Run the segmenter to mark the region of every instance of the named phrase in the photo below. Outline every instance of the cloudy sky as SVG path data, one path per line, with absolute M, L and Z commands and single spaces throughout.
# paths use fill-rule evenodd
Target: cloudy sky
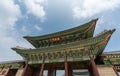
M 111 29 L 116 28 L 116 30 L 109 42 L 105 50 L 103 51 L 113 51 L 120 50 L 120 5 L 120 0 L 0 0 L 0 62 L 5 61 L 17 60 L 21 60 L 23 58 L 17 54 L 12 49 L 11 51 L 11 47 L 20 46 L 28 48 L 32 47 L 26 40 L 21 37 L 28 35 L 33 36 L 46 34 L 51 33 L 58 31 L 63 30 L 74 27 L 89 21 L 93 19 L 99 18 L 95 32 L 94 37 L 97 33 L 98 34 L 104 30 L 105 29 Z

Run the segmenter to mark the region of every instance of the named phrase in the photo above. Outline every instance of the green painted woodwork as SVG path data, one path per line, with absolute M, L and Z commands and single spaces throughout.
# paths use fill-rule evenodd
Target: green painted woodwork
M 103 61 L 105 65 L 113 65 L 119 73 L 120 71 L 120 57 L 116 57 L 116 55 L 115 54 L 113 55 L 110 54 L 106 56 L 110 56 L 105 58 L 104 59 Z M 113 57 L 114 55 L 115 57 Z M 111 58 L 111 56 L 112 56 L 112 57 Z
M 109 61 L 111 60 L 107 59 L 105 61 L 104 59 L 104 64 L 108 65 L 112 63 Z
M 0 64 L 0 68 L 4 68 L 4 65 L 2 64 Z
M 63 42 L 68 41 L 69 42 L 76 40 L 77 37 L 78 39 L 78 37 L 82 39 L 87 39 L 85 38 L 93 37 L 94 29 L 95 29 L 96 21 L 99 19 L 94 19 L 96 20 L 93 20 L 87 23 L 77 27 L 62 31 L 54 33 L 41 36 L 32 36 L 34 37 L 28 36 L 24 36 L 25 40 L 26 39 L 36 48 L 44 47 L 50 45 L 48 43 L 52 44 L 53 43 L 48 41 L 52 38 L 55 38 L 60 37 L 62 41 Z M 61 42 L 59 43 L 54 42 L 53 46 L 54 45 L 57 44 L 61 44 Z M 65 38 L 65 41 L 64 40 Z
M 8 63 L 4 64 L 0 64 L 0 68 L 6 68 L 15 69 L 19 69 L 23 68 L 23 65 L 22 64 L 14 63 Z
M 101 53 L 104 49 L 110 37 L 110 36 L 107 38 L 106 39 L 107 36 L 112 34 L 115 30 L 111 30 L 107 31 L 95 37 L 93 37 L 79 41 L 73 42 L 67 44 L 57 45 L 49 47 L 40 48 L 36 49 L 25 49 L 15 48 L 11 48 L 14 50 L 19 54 L 24 57 L 29 64 L 34 64 L 46 62 L 44 63 L 63 62 L 64 62 L 64 58 L 67 57 L 68 60 L 71 61 L 81 61 L 90 60 L 89 56 L 93 57 L 94 58 Z M 96 45 L 102 42 L 104 42 L 104 43 L 99 45 L 99 46 Z
M 120 65 L 120 58 L 115 57 L 117 58 L 108 57 L 110 58 L 106 58 L 102 61 L 104 61 L 104 64 L 109 64 Z
M 120 64 L 120 58 L 116 58 L 117 65 L 118 64 Z
M 112 30 L 108 31 L 100 35 L 93 38 L 91 38 L 79 41 L 66 44 L 56 45 L 49 47 L 40 48 L 36 49 L 25 49 L 15 48 L 11 48 L 17 52 L 21 53 L 22 54 L 32 54 L 42 52 L 52 52 L 50 51 L 54 52 L 52 51 L 58 51 L 68 49 L 82 48 L 83 48 L 90 45 L 96 44 L 104 40 L 104 39 L 108 34 L 112 34 L 113 30 L 111 31 Z M 93 48 L 95 48 L 94 46 Z
M 93 36 L 94 31 L 96 23 L 98 19 L 96 19 L 77 27 L 62 31 L 54 33 L 41 36 L 25 36 L 24 38 L 28 40 L 35 48 L 36 49 L 28 49 L 16 47 L 17 48 L 11 48 L 14 50 L 23 57 L 28 64 L 36 64 L 34 65 L 41 63 L 49 63 L 64 62 L 64 59 L 67 58 L 68 62 L 83 61 L 89 61 L 90 59 L 89 57 L 95 58 L 102 53 L 108 42 L 112 34 L 115 30 L 111 30 L 105 31 L 98 35 L 94 37 Z M 105 61 L 107 64 L 109 59 Z
M 104 63 L 105 64 L 111 64 L 115 66 L 116 67 L 118 67 L 116 68 L 120 70 L 119 66 L 120 68 L 120 51 L 113 51 L 111 52 L 106 52 L 101 55 L 102 60 Z

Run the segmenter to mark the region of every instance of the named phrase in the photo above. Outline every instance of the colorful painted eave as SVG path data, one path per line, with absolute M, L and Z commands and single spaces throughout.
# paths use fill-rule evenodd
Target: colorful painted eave
M 104 63 L 105 64 L 111 64 L 117 66 L 119 66 L 120 67 L 120 51 L 112 51 L 110 52 L 106 52 L 101 55 L 101 59 Z M 120 68 L 118 69 L 120 70 Z
M 13 63 L 6 63 L 0 64 L 0 69 L 3 68 L 16 69 L 20 69 L 21 68 L 22 69 L 23 68 L 23 64 L 20 64 L 23 62 L 17 63 L 19 62 L 15 62 Z
M 61 31 L 54 33 L 40 36 L 26 36 L 22 37 L 24 38 L 29 42 L 35 47 L 38 48 L 39 43 L 38 45 L 39 41 L 45 40 L 49 40 L 51 38 L 59 37 L 64 36 L 71 35 L 75 33 L 80 33 L 84 35 L 85 33 L 87 36 L 87 38 L 92 37 L 93 37 L 94 32 L 96 24 L 96 23 L 98 19 L 93 19 L 95 20 L 92 20 L 89 22 L 85 24 L 81 25 L 78 26 L 67 30 Z
M 25 60 L 26 60 L 31 64 L 40 62 L 38 63 L 40 63 L 44 61 L 45 60 L 47 62 L 60 62 L 56 60 L 58 60 L 65 61 L 63 60 L 65 56 L 66 57 L 68 58 L 68 62 L 70 58 L 70 61 L 80 61 L 89 60 L 89 56 L 93 56 L 94 58 L 98 55 L 102 53 L 110 38 L 112 34 L 115 30 L 115 29 L 107 31 L 106 31 L 95 37 L 86 39 L 84 40 L 79 41 L 70 43 L 64 45 L 64 44 L 52 46 L 51 47 L 47 47 L 35 49 L 27 49 L 15 48 L 11 48 L 14 50 L 19 54 L 25 58 Z M 60 56 L 58 55 L 62 55 L 62 57 L 59 57 Z M 37 58 L 41 58 L 42 59 L 37 59 Z M 50 60 L 52 59 L 55 61 Z M 50 57 L 53 56 L 53 58 Z M 54 57 L 57 56 L 58 56 L 58 57 Z M 49 59 L 46 59 L 47 58 Z M 31 60 L 32 59 L 34 60 Z

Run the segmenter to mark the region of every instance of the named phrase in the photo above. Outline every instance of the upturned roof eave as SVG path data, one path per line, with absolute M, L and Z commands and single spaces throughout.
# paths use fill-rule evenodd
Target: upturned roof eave
M 17 53 L 22 54 L 28 54 L 32 52 L 33 53 L 34 53 L 37 52 L 35 53 L 40 52 L 48 52 L 46 51 L 48 50 L 44 51 L 39 48 L 35 49 L 26 49 L 16 48 L 16 47 L 11 49 L 15 50 Z M 114 30 L 110 30 L 98 36 L 94 37 L 93 38 L 99 37 L 99 36 L 106 35 L 106 33 L 111 34 L 115 31 Z M 102 47 L 103 50 L 101 51 L 100 52 L 100 53 L 103 52 L 103 51 L 106 46 L 110 38 L 108 38 L 107 42 L 104 47 Z M 88 39 L 84 40 L 85 41 Z M 55 45 L 54 47 L 56 47 Z M 52 52 L 51 50 L 50 52 Z M 92 44 L 91 43 L 91 45 L 92 45 Z M 84 46 L 83 45 L 83 47 L 84 47 Z
M 83 27 L 87 27 L 88 30 L 91 25 L 93 21 L 94 22 L 96 23 L 94 24 L 92 29 L 90 29 L 88 33 L 89 33 L 88 39 L 89 37 L 93 37 L 94 32 L 97 20 L 98 20 L 98 18 L 96 19 L 90 21 L 90 22 L 80 25 L 76 27 L 65 30 L 53 33 L 45 35 L 39 36 L 26 36 L 22 37 L 24 38 L 29 42 L 35 47 L 38 48 L 38 44 L 35 42 L 38 41 L 49 39 L 54 37 L 58 37 L 64 35 L 72 34 L 72 32 L 69 32 L 74 30 L 74 32 L 79 30 L 80 31 L 84 33 L 86 30 L 87 29 Z M 88 26 L 89 26 L 89 27 L 88 28 Z M 84 29 L 83 30 L 83 28 L 84 28 Z

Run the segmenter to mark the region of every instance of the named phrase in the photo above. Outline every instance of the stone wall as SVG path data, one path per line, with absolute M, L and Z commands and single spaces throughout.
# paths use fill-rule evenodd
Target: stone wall
M 98 65 L 97 68 L 99 72 L 100 76 L 117 76 L 112 66 L 110 65 Z

